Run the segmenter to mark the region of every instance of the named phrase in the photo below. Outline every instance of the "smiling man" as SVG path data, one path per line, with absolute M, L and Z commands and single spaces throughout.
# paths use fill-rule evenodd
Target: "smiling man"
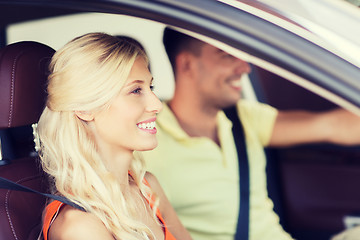
M 175 81 L 175 92 L 173 98 L 165 104 L 157 119 L 158 137 L 159 144 L 157 148 L 144 154 L 148 170 L 156 175 L 180 219 L 191 234 L 194 240 L 231 240 L 235 237 L 239 210 L 239 176 L 238 157 L 232 133 L 232 122 L 225 116 L 223 109 L 235 105 L 244 130 L 249 164 L 250 196 L 249 240 L 288 240 L 293 238 L 285 232 L 279 222 L 279 218 L 273 210 L 273 204 L 268 196 L 265 170 L 266 162 L 264 146 L 285 146 L 309 142 L 323 141 L 346 144 L 360 143 L 360 118 L 344 110 L 336 110 L 319 114 L 298 111 L 280 112 L 270 106 L 241 99 L 241 76 L 250 72 L 250 65 L 213 46 L 173 30 L 166 27 L 163 40 L 165 47 L 174 71 Z

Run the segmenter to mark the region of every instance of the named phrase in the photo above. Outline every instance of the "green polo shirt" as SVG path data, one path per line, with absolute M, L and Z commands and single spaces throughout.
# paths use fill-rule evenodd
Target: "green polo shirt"
M 164 109 L 159 115 L 157 120 L 158 138 L 159 143 L 156 149 L 143 153 L 148 170 L 157 177 L 184 226 L 188 229 L 194 240 L 232 240 L 236 230 L 239 207 L 239 175 L 237 153 L 231 130 L 232 125 L 223 112 L 219 112 L 217 117 L 219 138 L 221 147 L 208 138 L 202 137 L 189 137 L 182 129 L 168 106 L 164 103 Z M 273 204 L 267 194 L 265 169 L 266 160 L 263 148 L 269 141 L 277 113 L 275 109 L 265 105 L 241 100 L 238 105 L 242 123 L 244 127 L 248 152 L 250 172 L 250 240 L 290 240 L 290 236 L 281 229 L 278 217 L 273 211 Z

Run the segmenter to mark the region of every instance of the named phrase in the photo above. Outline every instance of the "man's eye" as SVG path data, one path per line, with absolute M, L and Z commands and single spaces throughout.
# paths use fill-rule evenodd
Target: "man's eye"
M 223 58 L 231 59 L 235 58 L 235 57 L 229 54 L 225 54 L 224 53 Z
M 155 87 L 154 85 L 150 85 L 150 90 L 153 91 L 154 91 Z
M 141 88 L 137 88 L 130 93 L 138 94 L 141 93 L 142 88 L 141 90 Z

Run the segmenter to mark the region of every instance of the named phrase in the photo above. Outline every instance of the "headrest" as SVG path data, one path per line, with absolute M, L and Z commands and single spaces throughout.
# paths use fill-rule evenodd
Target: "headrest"
M 46 97 L 46 86 L 48 70 L 48 65 L 52 56 L 55 51 L 51 48 L 41 43 L 26 41 L 28 42 L 20 42 L 8 45 L 0 50 L 0 129 L 28 125 L 32 124 L 37 122 L 44 108 Z

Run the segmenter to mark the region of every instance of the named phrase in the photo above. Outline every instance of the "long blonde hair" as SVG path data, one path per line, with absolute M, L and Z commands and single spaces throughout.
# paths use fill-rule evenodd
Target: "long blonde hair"
M 82 207 L 99 218 L 116 239 L 154 239 L 150 229 L 140 222 L 135 220 L 138 212 L 131 198 L 121 191 L 121 187 L 115 178 L 106 168 L 103 160 L 100 156 L 94 139 L 90 132 L 87 123 L 77 117 L 74 111 L 97 111 L 109 106 L 111 100 L 118 95 L 128 76 L 135 59 L 140 56 L 148 61 L 145 53 L 140 47 L 124 38 L 115 37 L 102 33 L 90 33 L 74 39 L 55 53 L 50 64 L 50 74 L 47 88 L 48 94 L 47 104 L 42 114 L 37 127 L 37 131 L 39 138 L 38 147 L 43 169 L 50 177 L 53 187 L 53 193 L 61 194 Z M 145 173 L 142 159 L 135 153 L 130 169 L 132 177 L 141 190 L 142 195 L 150 201 L 154 201 L 151 191 L 143 182 Z M 155 212 L 158 200 L 156 200 L 153 210 L 153 218 L 157 220 Z

